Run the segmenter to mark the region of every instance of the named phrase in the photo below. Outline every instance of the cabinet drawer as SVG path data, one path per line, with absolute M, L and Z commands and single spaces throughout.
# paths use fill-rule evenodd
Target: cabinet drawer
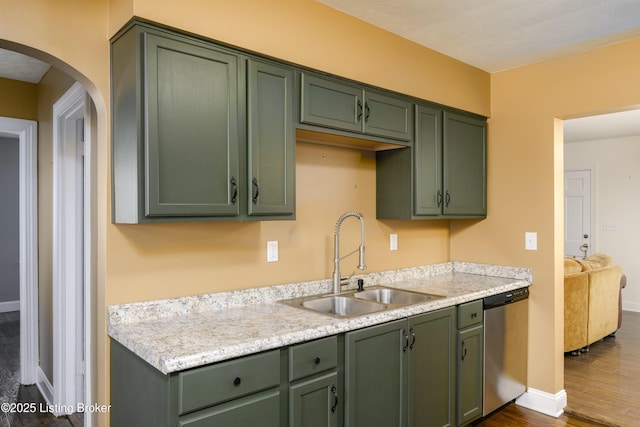
M 230 402 L 190 414 L 180 418 L 178 422 L 178 427 L 209 427 L 214 426 L 235 427 L 233 426 L 242 427 L 246 426 L 257 427 L 280 427 L 280 394 L 278 390 L 271 390 L 241 399 Z
M 337 367 L 337 337 L 333 336 L 326 338 L 298 345 L 289 348 L 289 380 L 292 381 L 330 369 Z
M 237 398 L 252 393 L 279 385 L 280 379 L 280 362 L 279 349 L 269 352 L 192 370 L 179 374 L 179 413 L 183 414 L 218 403 Z
M 458 310 L 458 329 L 460 329 L 483 322 L 483 300 L 478 300 L 459 305 Z

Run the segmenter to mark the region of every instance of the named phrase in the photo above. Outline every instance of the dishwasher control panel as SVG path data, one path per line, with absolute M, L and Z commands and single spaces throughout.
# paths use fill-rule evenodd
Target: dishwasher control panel
M 522 288 L 510 291 L 487 297 L 483 301 L 485 310 L 489 308 L 513 303 L 518 301 L 523 300 L 528 298 L 529 294 L 528 288 Z

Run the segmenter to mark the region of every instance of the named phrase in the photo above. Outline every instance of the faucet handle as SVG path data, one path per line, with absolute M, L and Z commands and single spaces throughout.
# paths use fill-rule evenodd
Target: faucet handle
M 340 278 L 340 285 L 343 286 L 348 285 L 348 284 L 354 275 L 355 273 L 355 271 L 354 271 L 347 277 Z

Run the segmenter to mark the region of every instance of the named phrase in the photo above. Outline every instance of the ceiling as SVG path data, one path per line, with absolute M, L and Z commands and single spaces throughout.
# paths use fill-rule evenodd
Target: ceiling
M 15 52 L 3 49 L 0 49 L 0 77 L 9 79 L 34 83 L 39 83 L 43 76 L 50 67 L 50 65 L 34 58 Z
M 332 0 L 315 0 L 350 15 L 466 63 L 489 72 L 496 72 L 640 36 L 640 1 L 635 0 Z M 640 110 L 565 121 L 565 141 L 569 142 L 634 135 L 640 134 Z M 30 57 L 0 48 L 0 77 L 34 83 L 38 83 L 51 65 Z
M 417 43 L 492 73 L 640 36 L 640 1 L 633 0 L 315 0 Z
M 324 4 L 446 55 L 492 73 L 602 46 L 640 36 L 640 1 L 632 0 L 315 0 Z M 572 142 L 620 137 L 640 134 L 640 110 L 564 121 L 564 142 Z
M 617 138 L 640 135 L 640 110 L 630 110 L 628 111 L 592 116 L 576 119 L 566 120 L 563 122 L 564 134 L 564 142 L 569 143 Z

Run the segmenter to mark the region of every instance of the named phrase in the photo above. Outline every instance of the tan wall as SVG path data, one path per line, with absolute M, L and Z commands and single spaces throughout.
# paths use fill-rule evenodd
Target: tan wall
M 2 94 L 0 101 L 0 117 L 18 118 L 28 120 L 36 120 L 37 114 L 36 91 L 36 85 L 32 83 L 18 81 L 4 78 L 0 78 L 0 94 Z
M 561 119 L 614 111 L 640 105 L 640 86 L 636 83 L 640 72 L 640 38 L 602 48 L 492 75 L 492 116 L 489 124 L 488 175 L 488 219 L 480 222 L 451 222 L 451 259 L 497 263 L 534 268 L 534 284 L 531 290 L 531 315 L 529 365 L 529 387 L 553 393 L 563 389 L 563 285 L 562 268 L 563 246 L 563 148 Z M 524 235 L 526 231 L 538 231 L 538 252 L 524 251 Z
M 363 211 L 367 222 L 367 249 L 369 272 L 448 260 L 448 221 L 411 223 L 375 221 L 375 160 L 371 154 L 364 155 L 357 151 L 298 144 L 297 167 L 297 218 L 295 222 L 168 224 L 137 226 L 111 226 L 108 230 L 108 304 L 325 278 L 331 275 L 331 241 L 335 221 L 342 212 L 354 209 Z M 489 114 L 489 75 L 485 73 L 352 18 L 311 0 L 299 1 L 282 0 L 267 2 L 250 0 L 205 6 L 205 2 L 197 2 L 197 8 L 174 8 L 173 3 L 141 0 L 134 3 L 134 13 L 139 16 L 279 58 L 483 114 Z M 279 240 L 281 262 L 266 264 L 266 240 Z M 399 251 L 391 254 L 388 249 L 388 235 L 391 231 L 399 233 Z
M 38 283 L 38 299 L 39 311 L 38 315 L 39 329 L 39 355 L 40 367 L 49 380 L 53 384 L 53 268 L 52 260 L 53 184 L 53 104 L 76 82 L 70 76 L 52 66 L 37 86 L 38 134 Z
M 485 115 L 490 114 L 489 89 L 489 74 L 351 17 L 313 0 L 247 0 L 216 2 L 197 0 L 184 2 L 177 6 L 173 1 L 141 0 L 130 0 L 133 4 L 133 14 L 148 19 L 271 56 L 382 87 Z M 126 22 L 128 8 L 120 5 L 111 20 L 110 31 L 114 32 Z
M 108 350 L 105 323 L 106 306 L 113 303 L 143 300 L 330 277 L 331 238 L 336 218 L 345 210 L 361 209 L 367 218 L 367 248 L 369 272 L 449 260 L 449 221 L 419 222 L 375 221 L 375 170 L 373 156 L 357 151 L 298 143 L 297 178 L 298 218 L 295 222 L 171 224 L 136 226 L 116 226 L 109 223 L 108 150 L 109 65 L 108 40 L 133 14 L 286 60 L 478 113 L 490 115 L 490 76 L 486 73 L 349 17 L 311 0 L 293 0 L 218 2 L 195 1 L 181 2 L 142 0 L 91 1 L 71 0 L 50 5 L 34 0 L 18 2 L 0 0 L 3 22 L 0 32 L 0 47 L 8 48 L 46 60 L 84 84 L 96 104 L 98 137 L 98 311 L 98 393 L 95 397 L 98 403 L 108 403 Z M 281 262 L 266 264 L 266 240 L 279 240 Z M 398 232 L 400 251 L 388 252 L 388 233 Z M 345 222 L 343 243 L 349 244 L 353 231 Z

